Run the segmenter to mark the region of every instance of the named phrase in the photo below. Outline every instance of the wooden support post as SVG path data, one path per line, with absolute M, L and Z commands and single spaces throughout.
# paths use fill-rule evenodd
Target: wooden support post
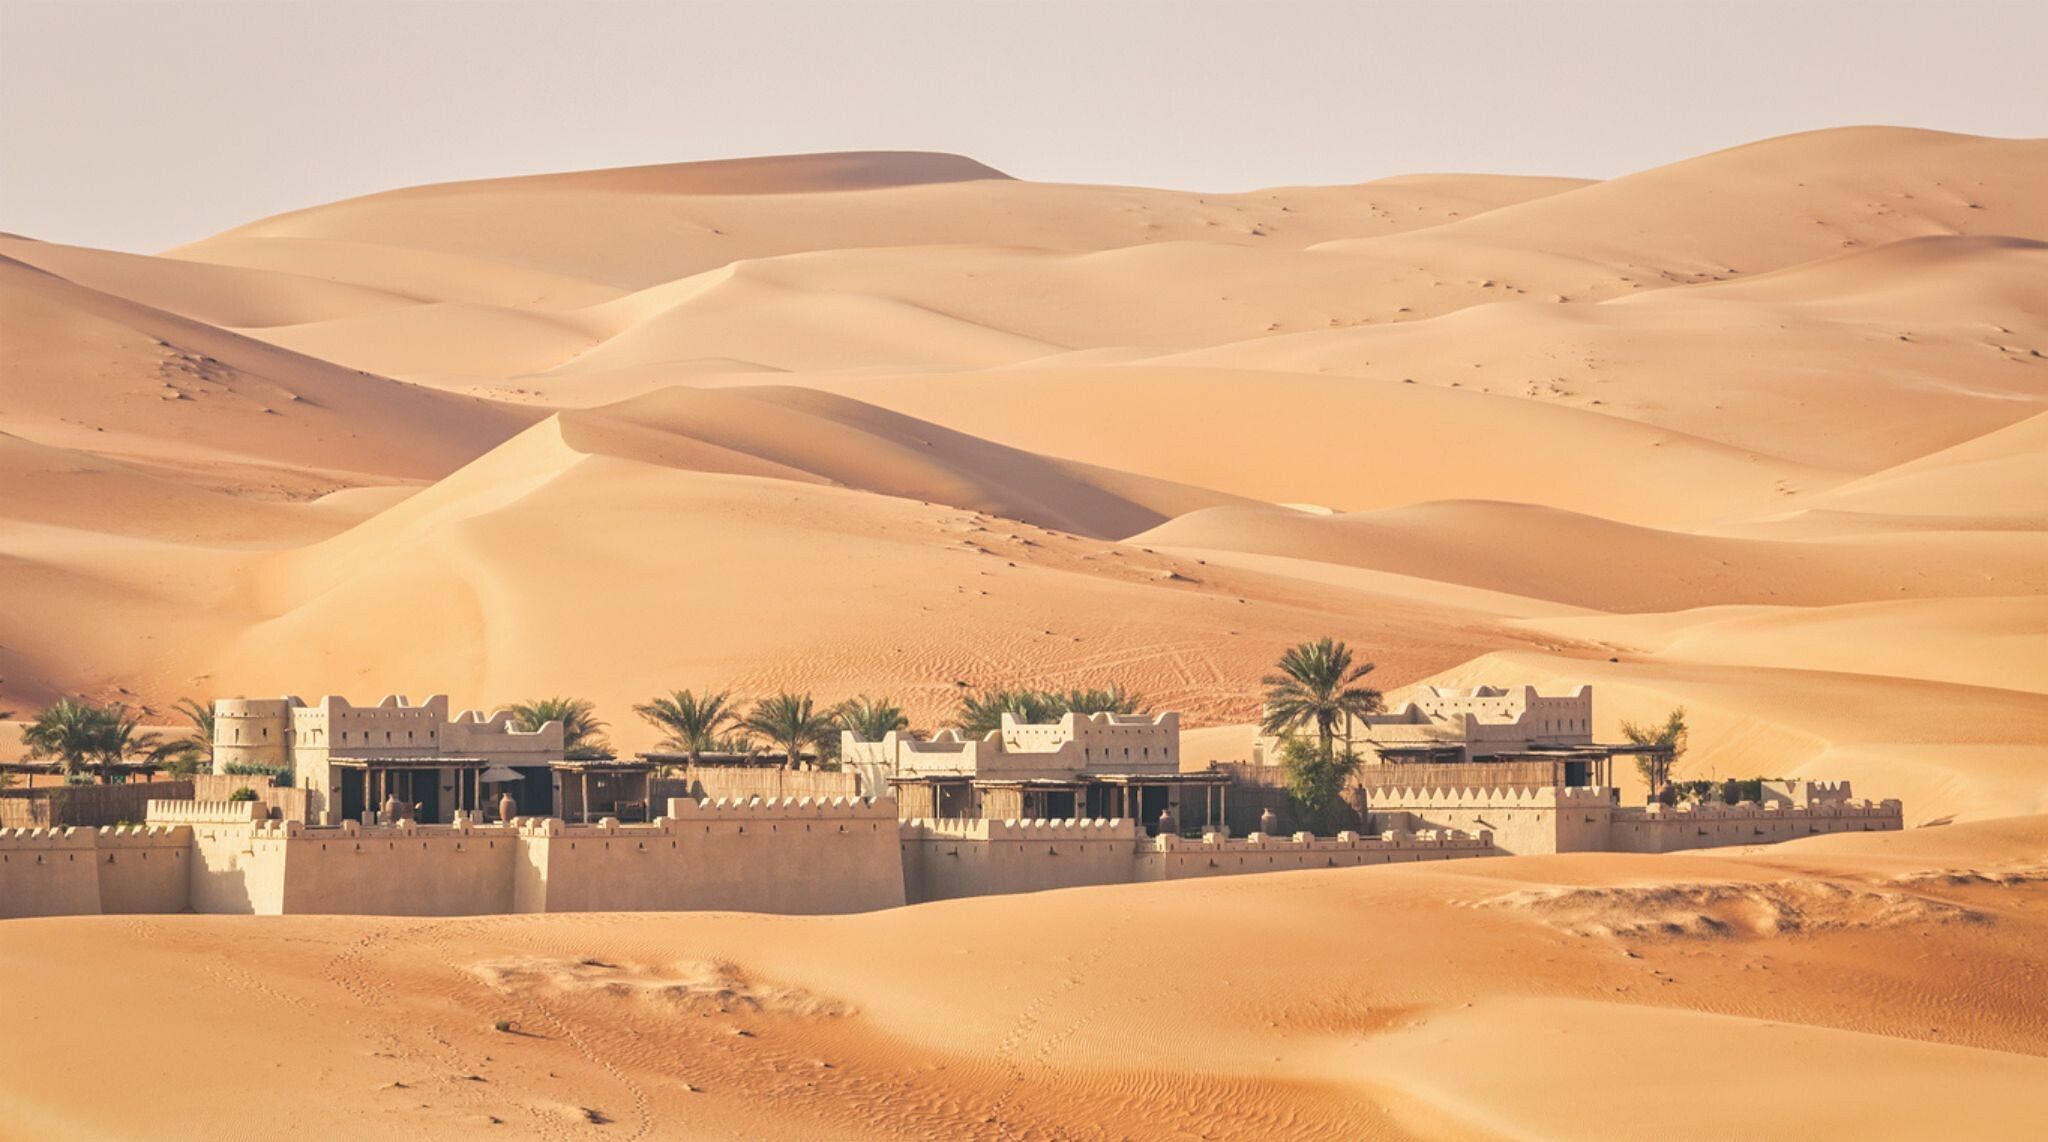
M 589 824 L 591 808 L 589 784 L 589 774 L 586 769 L 581 776 L 582 816 L 583 824 Z

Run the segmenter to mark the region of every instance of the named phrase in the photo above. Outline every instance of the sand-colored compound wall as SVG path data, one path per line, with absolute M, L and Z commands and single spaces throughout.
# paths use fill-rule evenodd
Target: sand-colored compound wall
M 1370 802 L 1372 823 L 1378 829 L 1407 831 L 1448 830 L 1474 834 L 1489 832 L 1498 851 L 1513 855 L 1606 850 L 1609 842 L 1610 820 L 1615 809 L 1612 791 L 1603 787 L 1536 787 L 1382 788 L 1374 791 Z
M 280 914 L 470 915 L 527 911 L 664 910 L 720 909 L 807 914 L 866 911 L 905 903 L 895 805 L 887 800 L 753 800 L 744 802 L 670 801 L 667 816 L 647 825 L 568 826 L 555 819 L 524 819 L 508 825 L 418 825 L 310 827 L 296 820 L 260 820 L 261 806 L 250 802 L 158 802 L 151 813 L 162 824 L 144 829 L 0 831 L 0 917 L 131 912 Z
M 1773 843 L 1808 836 L 1844 832 L 1897 830 L 1903 828 L 1902 804 L 1898 801 L 1815 801 L 1803 809 L 1780 803 L 1724 805 L 1709 804 L 1668 807 L 1656 805 L 1618 810 L 1614 813 L 1608 845 L 1612 851 L 1654 853 L 1723 846 Z
M 1367 837 L 1348 832 L 1331 839 L 1302 833 L 1287 837 L 1250 836 L 1234 839 L 1214 832 L 1197 841 L 1174 836 L 1148 837 L 1138 822 L 1123 820 L 1068 821 L 912 820 L 901 827 L 906 892 L 910 902 L 1108 884 L 1318 868 L 1343 867 L 1495 854 L 1490 836 L 1437 831 L 1418 833 L 1393 832 Z
M 191 858 L 191 831 L 182 827 L 128 827 L 0 830 L 0 918 L 55 915 L 179 912 L 188 909 Z
M 1064 820 L 1009 821 L 975 820 L 914 820 L 901 823 L 902 865 L 908 899 L 911 903 L 968 896 L 1002 894 L 1134 881 L 1137 851 L 1148 842 L 1141 825 L 1131 820 Z
M 1798 801 L 1634 807 L 1617 807 L 1609 790 L 1598 788 L 1488 788 L 1379 790 L 1374 800 L 1373 822 L 1383 828 L 1422 830 L 1432 828 L 1491 833 L 1500 852 L 1516 854 L 1607 851 L 1651 853 L 1745 844 L 1763 844 L 1834 832 L 1902 829 L 1902 805 L 1896 800 L 1872 802 L 1834 798 L 1835 786 L 1820 786 L 1813 797 L 1801 790 Z
M 97 914 L 100 910 L 98 875 L 94 862 L 96 847 L 92 831 L 83 829 L 0 829 L 0 916 L 11 917 L 82 914 Z
M 666 815 L 648 827 L 603 824 L 577 828 L 553 819 L 521 825 L 526 864 L 521 871 L 515 910 L 556 912 L 724 909 L 789 914 L 847 913 L 896 906 L 905 902 L 894 802 L 833 799 L 756 800 L 746 802 L 671 800 Z
M 1497 855 L 1490 833 L 1471 834 L 1446 830 L 1430 830 L 1417 833 L 1389 831 L 1373 837 L 1345 831 L 1332 838 L 1319 838 L 1303 832 L 1287 837 L 1268 837 L 1256 834 L 1240 839 L 1211 834 L 1198 841 L 1169 836 L 1155 838 L 1137 855 L 1135 879 L 1146 881 L 1318 868 L 1334 868 Z
M 280 910 L 286 914 L 467 915 L 513 912 L 514 871 L 521 839 L 503 828 L 480 828 L 466 824 L 424 828 L 407 822 L 371 829 L 350 821 L 338 829 L 307 830 L 300 822 L 280 822 L 258 828 L 256 845 L 278 847 L 285 872 Z

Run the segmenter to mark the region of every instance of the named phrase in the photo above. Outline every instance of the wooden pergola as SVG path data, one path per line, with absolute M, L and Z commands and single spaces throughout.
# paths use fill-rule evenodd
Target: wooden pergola
M 573 779 L 577 782 L 581 822 L 587 825 L 592 819 L 591 778 L 596 777 L 600 786 L 614 784 L 630 793 L 637 786 L 638 799 L 613 793 L 612 810 L 605 816 L 619 816 L 622 820 L 636 808 L 641 819 L 652 819 L 651 807 L 648 803 L 649 780 L 656 763 L 643 754 L 640 760 L 623 760 L 615 758 L 561 760 L 550 763 L 558 785 Z M 563 815 L 559 796 L 555 807 L 557 815 Z
M 483 803 L 481 772 L 492 764 L 488 759 L 476 757 L 429 756 L 423 757 L 331 757 L 329 764 L 334 768 L 361 770 L 364 775 L 364 803 L 367 811 L 381 811 L 386 800 L 398 796 L 401 782 L 394 780 L 395 776 L 402 773 L 407 775 L 403 783 L 407 797 L 412 795 L 417 773 L 434 772 L 437 782 L 440 769 L 456 770 L 456 802 L 447 808 L 448 813 L 477 810 Z

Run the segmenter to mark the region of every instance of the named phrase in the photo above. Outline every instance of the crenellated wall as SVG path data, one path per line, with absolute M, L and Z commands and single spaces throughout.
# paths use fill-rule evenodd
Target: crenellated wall
M 1614 802 L 1613 791 L 1603 787 L 1542 786 L 1476 787 L 1382 788 L 1371 791 L 1370 816 L 1375 828 L 1417 831 L 1448 829 L 1469 833 L 1490 832 L 1499 851 L 1509 854 L 1599 851 L 1607 847 Z
M 1351 832 L 1323 839 L 1302 832 L 1289 837 L 1269 837 L 1255 833 L 1240 839 L 1212 832 L 1199 841 L 1170 836 L 1148 838 L 1138 822 L 1121 820 L 1068 821 L 914 820 L 901 823 L 906 894 L 911 902 L 1094 885 L 1491 855 L 1496 852 L 1490 835 L 1431 830 L 1419 833 L 1393 831 L 1367 838 Z
M 1808 836 L 1845 832 L 1892 831 L 1903 828 L 1902 802 L 1892 799 L 1876 802 L 1827 798 L 1811 800 L 1802 808 L 1786 802 L 1662 806 L 1655 804 L 1616 810 L 1607 844 L 1611 851 L 1657 853 L 1722 846 L 1773 843 Z
M 1606 790 L 1570 788 L 1388 790 L 1408 807 L 1375 812 L 1392 825 L 1376 835 L 1154 837 L 1133 820 L 898 820 L 891 800 L 669 800 L 666 815 L 647 825 L 569 825 L 551 817 L 480 826 L 464 813 L 454 824 L 312 827 L 296 820 L 266 820 L 256 802 L 152 802 L 148 827 L 0 830 L 0 917 L 128 912 L 433 915 L 576 911 L 727 910 L 796 914 L 855 912 L 946 898 L 1193 877 L 1485 856 L 1513 850 L 1661 852 L 1903 827 L 1900 802 L 1844 799 L 1831 787 L 1759 804 L 1618 808 Z
M 653 824 L 571 826 L 550 817 L 479 826 L 465 814 L 453 824 L 311 827 L 297 820 L 264 820 L 261 806 L 250 802 L 155 802 L 150 827 L 137 829 L 0 830 L 0 917 L 128 912 L 280 914 L 462 915 L 538 911 L 734 910 L 802 914 L 864 911 L 904 904 L 896 810 L 892 801 L 794 799 L 702 802 L 678 799 Z
M 1131 820 L 1002 821 L 986 819 L 919 820 L 901 822 L 900 839 L 906 898 L 913 903 L 966 896 L 1001 894 L 1134 881 L 1137 851 L 1148 842 L 1141 825 Z
M 1760 844 L 1831 832 L 1895 830 L 1904 827 L 1900 801 L 1871 802 L 1848 799 L 1849 783 L 1797 782 L 1767 783 L 1765 803 L 1627 807 L 1618 806 L 1611 790 L 1598 787 L 1486 787 L 1383 789 L 1373 791 L 1371 818 L 1382 828 L 1424 829 L 1437 828 L 1491 832 L 1500 851 L 1512 854 L 1603 851 L 1664 852 L 1739 844 Z
M 729 910 L 800 915 L 867 911 L 904 904 L 895 804 L 890 800 L 804 799 L 718 801 L 670 800 L 666 815 L 649 826 L 626 826 L 611 822 L 580 828 L 552 819 L 522 825 L 527 865 L 516 910 L 558 912 L 677 910 Z
M 1441 830 L 1414 832 L 1390 830 L 1373 837 L 1344 831 L 1329 839 L 1306 833 L 1269 837 L 1256 833 L 1241 839 L 1208 834 L 1198 841 L 1171 836 L 1156 837 L 1139 855 L 1137 880 L 1156 880 L 1319 868 L 1333 868 L 1498 855 L 1491 834 Z
M 179 912 L 189 907 L 190 832 L 182 827 L 130 826 L 101 828 L 0 829 L 0 918 L 79 914 Z

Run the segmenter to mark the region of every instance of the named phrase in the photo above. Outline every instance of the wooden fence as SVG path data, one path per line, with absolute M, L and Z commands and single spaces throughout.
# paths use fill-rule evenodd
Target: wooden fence
M 813 798 L 850 798 L 858 795 L 857 775 L 850 771 L 794 770 L 781 767 L 740 767 L 704 766 L 684 768 L 678 776 L 651 780 L 649 799 L 656 815 L 660 814 L 669 798 Z
M 124 823 L 143 823 L 148 801 L 155 799 L 172 800 L 192 799 L 195 785 L 189 779 L 104 785 L 55 785 L 30 789 L 9 789 L 0 794 L 0 827 L 21 828 L 99 827 Z

